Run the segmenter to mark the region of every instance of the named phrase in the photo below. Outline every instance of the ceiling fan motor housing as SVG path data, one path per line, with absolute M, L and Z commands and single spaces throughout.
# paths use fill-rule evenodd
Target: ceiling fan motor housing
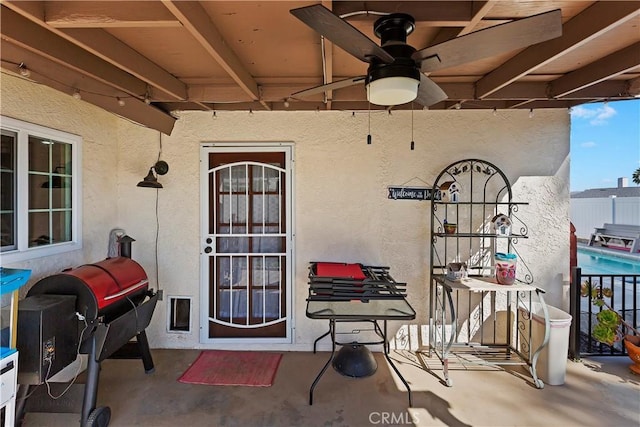
M 374 24 L 374 34 L 381 39 L 381 45 L 384 46 L 388 41 L 406 43 L 407 36 L 412 33 L 415 28 L 415 20 L 411 15 L 400 13 L 396 13 L 380 17 Z
M 394 105 L 409 102 L 415 99 L 420 79 L 420 70 L 418 65 L 411 57 L 416 50 L 406 43 L 407 36 L 415 29 L 415 22 L 412 16 L 398 13 L 385 16 L 377 20 L 374 25 L 374 32 L 381 40 L 381 47 L 395 59 L 389 64 L 373 57 L 368 70 L 366 80 L 369 101 L 378 105 Z

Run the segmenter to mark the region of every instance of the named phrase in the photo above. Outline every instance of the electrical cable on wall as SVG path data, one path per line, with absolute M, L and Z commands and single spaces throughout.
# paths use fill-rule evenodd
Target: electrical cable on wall
M 83 321 L 85 325 L 80 334 L 76 354 L 76 359 L 78 362 L 78 366 L 75 373 L 73 378 L 64 390 L 58 395 L 54 396 L 51 391 L 49 378 L 50 372 L 53 362 L 52 358 L 48 358 L 48 365 L 47 372 L 45 378 L 45 382 L 47 390 L 47 393 L 52 399 L 56 400 L 62 397 L 70 389 L 77 379 L 78 376 L 82 369 L 82 362 L 79 360 L 81 345 L 83 341 L 84 332 L 90 327 L 86 319 L 86 316 L 76 313 L 77 318 Z
M 155 249 L 155 264 L 156 286 L 160 292 L 159 271 L 159 261 L 158 257 L 159 237 L 159 230 L 160 226 L 159 221 L 159 190 L 157 187 L 156 190 L 155 213 L 156 221 Z M 160 161 L 162 152 L 162 133 L 158 131 L 159 137 L 159 144 L 158 161 Z

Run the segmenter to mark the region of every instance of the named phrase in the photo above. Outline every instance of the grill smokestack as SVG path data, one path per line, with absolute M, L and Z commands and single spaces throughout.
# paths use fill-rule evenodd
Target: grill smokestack
M 131 253 L 132 243 L 136 240 L 127 235 L 123 235 L 125 236 L 121 236 L 118 240 L 119 248 L 119 252 L 120 256 L 128 258 L 132 258 Z

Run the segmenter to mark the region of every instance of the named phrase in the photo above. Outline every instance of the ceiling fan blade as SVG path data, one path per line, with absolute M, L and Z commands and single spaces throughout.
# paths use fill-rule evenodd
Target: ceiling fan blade
M 421 63 L 421 71 L 428 73 L 508 52 L 558 37 L 562 34 L 561 12 L 559 9 L 481 30 L 440 43 L 415 52 L 411 58 Z
M 420 83 L 417 96 L 414 101 L 424 106 L 428 107 L 432 105 L 436 104 L 447 99 L 448 97 L 446 93 L 433 81 L 423 74 L 420 74 Z
M 289 12 L 299 19 L 307 25 L 339 47 L 364 62 L 370 63 L 375 57 L 385 63 L 391 63 L 395 59 L 377 44 L 357 29 L 325 7 L 320 4 L 309 6 L 291 10 Z
M 363 84 L 367 76 L 358 76 L 352 78 L 341 80 L 307 89 L 292 94 L 291 97 L 296 98 L 306 97 L 325 92 L 332 90 L 336 90 L 357 84 Z

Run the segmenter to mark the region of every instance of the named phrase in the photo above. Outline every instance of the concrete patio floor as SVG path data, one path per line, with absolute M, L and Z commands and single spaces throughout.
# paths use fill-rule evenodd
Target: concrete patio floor
M 628 371 L 629 359 L 625 357 L 603 357 L 584 359 L 580 362 L 568 361 L 566 381 L 562 386 L 546 386 L 542 389 L 535 388 L 526 370 L 519 367 L 512 370 L 451 370 L 452 387 L 445 387 L 435 375 L 424 369 L 435 361 L 423 359 L 421 363 L 414 352 L 392 352 L 392 357 L 413 389 L 413 408 L 409 408 L 406 390 L 391 372 L 382 354 L 375 353 L 379 368 L 373 376 L 357 379 L 345 377 L 329 368 L 316 387 L 313 406 L 308 404 L 309 386 L 328 358 L 329 353 L 285 352 L 272 387 L 207 386 L 178 383 L 177 379 L 198 356 L 200 350 L 152 350 L 156 372 L 145 374 L 140 360 L 107 360 L 102 363 L 97 406 L 110 406 L 112 413 L 110 426 L 189 426 L 396 426 L 400 425 L 439 426 L 640 426 L 640 378 Z M 26 414 L 24 426 L 31 427 L 43 426 L 50 427 L 79 425 L 79 414 L 47 414 L 31 412 Z

